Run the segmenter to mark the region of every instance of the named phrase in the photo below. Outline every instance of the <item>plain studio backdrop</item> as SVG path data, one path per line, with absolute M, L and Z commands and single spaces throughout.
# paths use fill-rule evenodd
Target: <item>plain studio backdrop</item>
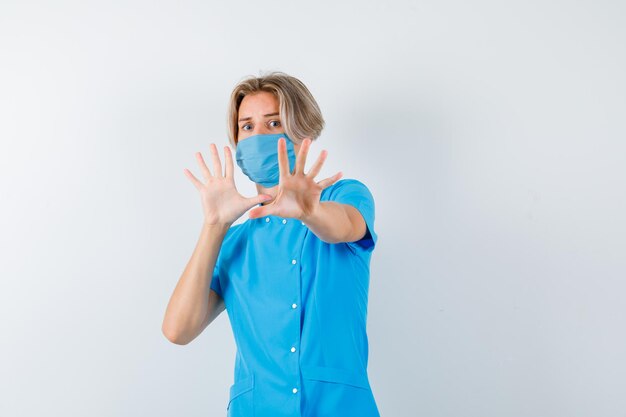
M 329 153 L 318 180 L 340 171 L 367 184 L 375 197 L 378 244 L 372 256 L 368 318 L 370 382 L 381 413 L 385 417 L 626 416 L 626 302 L 626 197 L 626 51 L 625 4 L 618 1 L 480 1 L 222 2 L 37 2 L 4 0 L 0 5 L 0 277 L 0 416 L 225 416 L 229 385 L 233 382 L 235 346 L 226 312 L 186 347 L 170 343 L 160 331 L 167 302 L 197 242 L 203 218 L 198 193 L 182 171 L 185 167 L 201 178 L 193 153 L 201 151 L 210 165 L 209 143 L 226 146 L 226 106 L 231 90 L 242 77 L 276 69 L 300 78 L 317 98 L 327 126 L 310 150 L 307 170 L 323 148 Z M 254 186 L 235 165 L 237 187 L 246 196 L 256 195 Z

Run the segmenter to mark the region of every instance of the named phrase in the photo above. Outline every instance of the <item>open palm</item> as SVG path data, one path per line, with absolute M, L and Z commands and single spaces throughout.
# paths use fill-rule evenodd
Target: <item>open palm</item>
M 341 178 L 342 173 L 339 172 L 333 176 L 318 182 L 314 181 L 327 157 L 327 151 L 323 150 L 308 174 L 304 173 L 306 159 L 311 142 L 309 138 L 304 139 L 296 156 L 296 162 L 294 172 L 290 174 L 285 138 L 280 138 L 278 142 L 279 181 L 277 195 L 272 203 L 252 209 L 249 215 L 251 219 L 271 215 L 287 218 L 303 219 L 315 212 L 320 203 L 320 197 L 323 190 Z
M 196 157 L 205 181 L 198 180 L 187 168 L 184 172 L 200 193 L 205 219 L 205 223 L 210 225 L 221 224 L 231 225 L 249 209 L 254 206 L 271 199 L 271 195 L 263 194 L 252 197 L 244 197 L 236 189 L 233 172 L 233 158 L 229 147 L 225 145 L 224 150 L 226 166 L 224 173 L 215 143 L 211 143 L 211 153 L 214 172 L 209 170 L 200 152 L 196 152 Z

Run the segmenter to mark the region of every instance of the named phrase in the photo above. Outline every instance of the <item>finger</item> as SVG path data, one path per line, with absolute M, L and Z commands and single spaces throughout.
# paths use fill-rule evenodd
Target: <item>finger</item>
M 341 178 L 343 174 L 342 172 L 338 172 L 338 173 L 331 177 L 325 179 L 316 183 L 319 185 L 324 189 L 328 187 L 333 184 Z
M 274 197 L 267 194 L 261 194 L 256 196 L 248 198 L 247 199 L 250 208 L 254 207 L 254 206 L 270 200 Z
M 215 176 L 220 177 L 224 176 L 223 175 L 223 171 L 216 145 L 213 143 L 211 143 L 211 151 L 213 167 L 215 174 Z
M 290 173 L 289 169 L 289 165 L 286 147 L 286 139 L 282 136 L 278 141 L 277 148 L 278 146 L 278 151 L 279 173 L 279 178 L 283 178 Z
M 205 179 L 206 180 L 208 181 L 211 176 L 212 178 L 212 175 L 204 160 L 201 153 L 197 152 L 196 154 L 196 158 Z
M 306 175 L 315 178 L 318 174 L 322 166 L 326 159 L 328 153 L 326 150 L 322 150 L 319 156 L 311 169 Z
M 305 138 L 302 142 L 297 155 L 296 156 L 296 162 L 294 174 L 300 173 L 304 174 L 304 171 L 307 157 L 311 142 L 310 138 Z
M 260 206 L 253 209 L 249 212 L 249 218 L 252 219 L 258 218 L 266 216 L 271 215 L 274 213 L 274 209 L 275 205 L 271 203 L 265 206 Z M 261 202 L 263 201 L 259 201 L 259 203 Z
M 233 176 L 233 168 L 234 170 L 231 151 L 229 146 L 224 146 L 224 151 L 226 166 L 226 175 L 225 173 L 226 178 L 232 178 Z
M 196 178 L 188 169 L 184 169 L 184 172 L 186 176 L 190 179 L 195 187 L 199 190 L 203 185 L 203 183 Z

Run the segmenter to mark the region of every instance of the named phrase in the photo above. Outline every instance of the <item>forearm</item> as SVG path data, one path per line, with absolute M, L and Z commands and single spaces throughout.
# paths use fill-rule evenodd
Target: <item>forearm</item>
M 192 340 L 203 330 L 202 326 L 209 309 L 209 298 L 210 284 L 214 267 L 225 235 L 228 230 L 229 226 L 225 225 L 214 226 L 203 224 L 200 236 L 192 255 L 185 268 L 177 284 L 168 304 L 162 328 L 163 332 L 170 341 L 181 344 L 185 344 Z
M 352 231 L 352 225 L 344 204 L 329 201 L 319 202 L 318 208 L 312 214 L 301 219 L 314 234 L 323 241 L 329 243 L 336 243 L 348 241 Z

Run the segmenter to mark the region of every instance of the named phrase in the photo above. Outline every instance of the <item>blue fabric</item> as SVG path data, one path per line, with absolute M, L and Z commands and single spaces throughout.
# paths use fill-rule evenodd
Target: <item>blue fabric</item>
M 374 230 L 374 200 L 367 187 L 356 179 L 342 179 L 322 191 L 320 201 L 332 201 L 354 206 L 362 215 L 369 229 L 360 241 L 331 244 L 323 242 L 298 219 L 272 216 L 250 219 L 229 229 L 222 244 L 213 274 L 211 286 L 224 300 L 237 347 L 233 382 L 226 414 L 231 417 L 352 417 L 380 417 L 370 385 L 367 372 L 368 344 L 366 329 L 370 258 L 378 238 Z
M 289 172 L 293 172 L 295 168 L 296 158 L 294 145 L 291 139 L 283 132 L 278 134 L 257 134 L 241 140 L 238 142 L 236 150 L 236 162 L 246 176 L 252 181 L 260 184 L 266 187 L 273 187 L 279 183 L 280 171 L 278 160 L 278 141 L 281 137 L 285 138 L 289 167 Z

